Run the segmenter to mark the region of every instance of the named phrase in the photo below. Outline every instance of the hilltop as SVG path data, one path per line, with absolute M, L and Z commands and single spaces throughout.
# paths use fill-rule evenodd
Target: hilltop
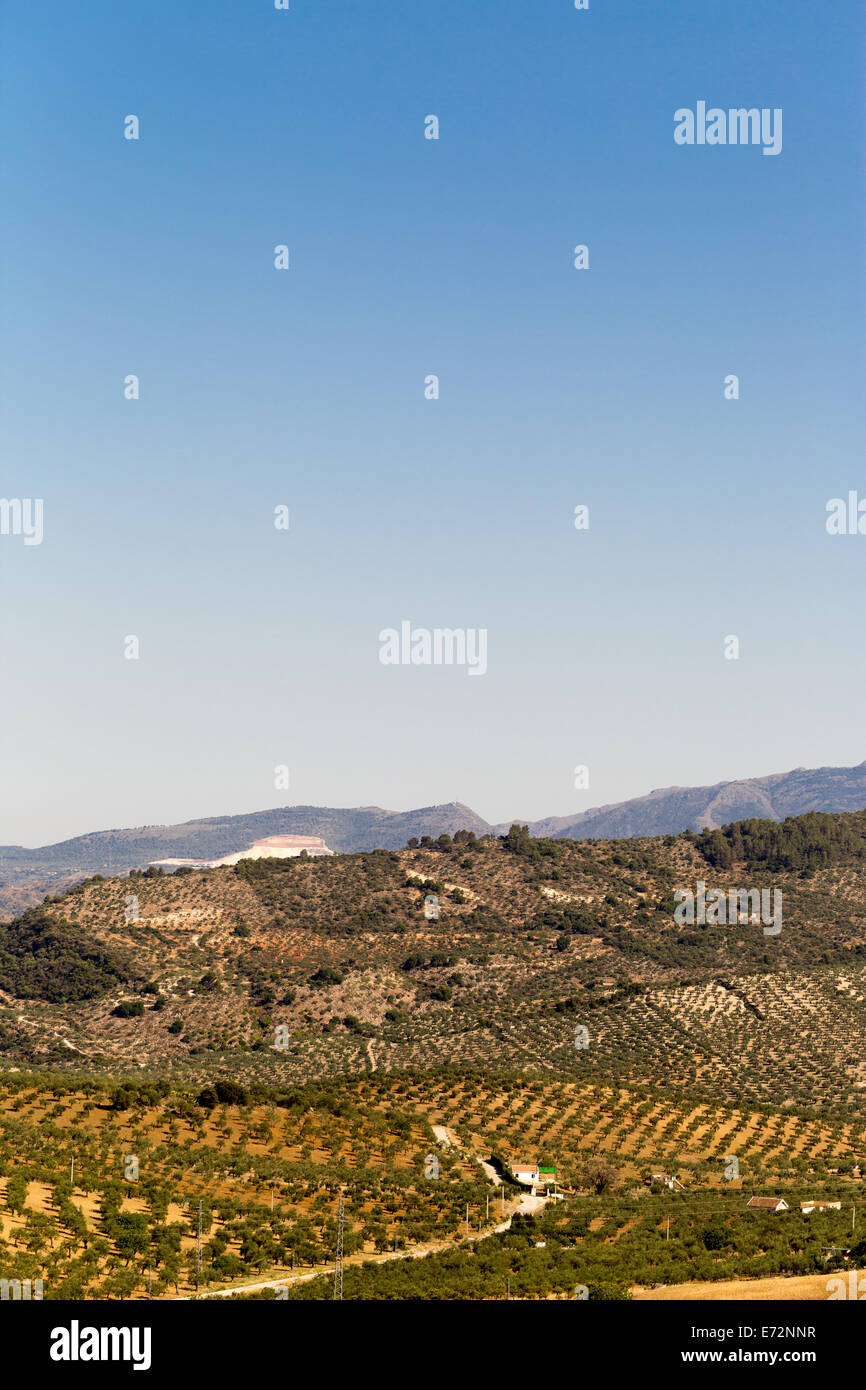
M 18 846 L 0 846 L 0 920 L 65 888 L 88 874 L 125 874 L 132 869 L 144 869 L 158 860 L 215 860 L 245 850 L 259 840 L 283 836 L 310 836 L 321 840 L 334 853 L 399 848 L 413 835 L 452 833 L 461 828 L 484 834 L 492 828 L 468 807 L 456 802 L 397 813 L 373 806 L 347 809 L 307 806 L 286 807 L 233 816 L 200 819 L 173 825 L 160 825 L 95 832 L 32 850 Z

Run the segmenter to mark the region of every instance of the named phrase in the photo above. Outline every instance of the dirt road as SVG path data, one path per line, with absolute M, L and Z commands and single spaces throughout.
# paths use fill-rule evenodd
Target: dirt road
M 334 1266 L 323 1265 L 308 1273 L 240 1285 L 196 1295 L 198 1299 L 209 1297 L 230 1297 L 237 1294 L 256 1292 L 272 1288 L 288 1287 L 324 1275 L 333 1274 Z M 461 1239 L 426 1243 L 403 1250 L 372 1255 L 360 1254 L 346 1257 L 344 1267 L 366 1262 L 383 1263 L 396 1259 L 419 1258 L 468 1243 L 465 1237 Z M 504 1232 L 510 1228 L 513 1215 L 534 1213 L 544 1208 L 547 1199 L 543 1196 L 536 1196 L 524 1192 L 512 1206 L 507 1217 L 481 1235 L 475 1233 L 467 1239 L 469 1244 Z M 477 1162 L 494 1186 L 501 1186 L 503 1181 L 493 1166 L 470 1151 L 463 1149 L 455 1133 L 443 1125 L 431 1125 L 437 1143 L 444 1149 L 449 1149 Z

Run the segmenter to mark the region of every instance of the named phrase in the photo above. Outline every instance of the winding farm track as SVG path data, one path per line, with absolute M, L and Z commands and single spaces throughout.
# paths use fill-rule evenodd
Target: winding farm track
M 468 1238 L 423 1243 L 400 1251 L 388 1252 L 376 1255 L 362 1254 L 345 1257 L 344 1267 L 368 1262 L 385 1263 L 397 1259 L 420 1258 L 462 1245 L 476 1243 L 493 1235 L 502 1233 L 510 1228 L 513 1215 L 537 1212 L 545 1206 L 546 1197 L 523 1193 L 518 1199 L 505 1219 L 481 1235 L 474 1234 Z M 237 1294 L 258 1292 L 269 1289 L 289 1288 L 317 1277 L 334 1273 L 334 1265 L 324 1265 L 302 1275 L 288 1276 L 230 1287 L 196 1295 L 196 1300 L 211 1297 L 230 1297 Z M 431 1125 L 436 1141 L 444 1148 L 449 1148 L 478 1163 L 493 1186 L 502 1186 L 502 1180 L 492 1165 L 471 1152 L 463 1149 L 453 1131 L 442 1125 Z M 185 1298 L 172 1301 L 191 1301 Z
M 833 1276 L 829 1273 L 804 1276 L 774 1277 L 713 1282 L 693 1282 L 650 1288 L 635 1286 L 632 1291 L 635 1301 L 825 1301 L 829 1299 L 828 1280 Z M 507 1217 L 482 1235 L 474 1234 L 468 1238 L 423 1243 L 403 1250 L 373 1255 L 359 1254 L 345 1258 L 344 1267 L 369 1262 L 380 1264 L 399 1259 L 416 1259 L 490 1238 L 509 1229 L 514 1215 L 534 1213 L 544 1208 L 547 1198 L 524 1192 L 513 1205 Z M 333 1274 L 335 1266 L 326 1264 L 315 1268 L 309 1273 L 237 1285 L 196 1295 L 197 1299 L 212 1297 L 229 1297 L 238 1294 L 285 1288 L 319 1277 Z M 478 1163 L 493 1186 L 502 1186 L 502 1180 L 492 1165 L 462 1147 L 455 1132 L 443 1125 L 431 1125 L 437 1144 Z M 860 1298 L 866 1298 L 866 1269 L 857 1274 Z M 844 1271 L 846 1286 L 850 1279 L 849 1271 Z

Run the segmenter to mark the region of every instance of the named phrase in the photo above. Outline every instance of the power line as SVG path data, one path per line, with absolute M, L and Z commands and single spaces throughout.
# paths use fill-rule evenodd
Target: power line
M 345 1195 L 341 1192 L 339 1203 L 337 1231 L 337 1244 L 334 1277 L 334 1287 L 333 1300 L 343 1300 L 343 1270 L 344 1248 L 345 1204 Z

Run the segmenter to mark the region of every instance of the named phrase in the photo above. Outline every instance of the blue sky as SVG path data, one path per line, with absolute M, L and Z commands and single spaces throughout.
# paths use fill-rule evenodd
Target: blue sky
M 823 8 L 803 0 L 592 4 L 579 13 L 565 0 L 402 0 L 391 5 L 294 0 L 286 13 L 261 0 L 122 5 L 94 2 L 85 8 L 20 6 L 3 18 L 2 497 L 45 499 L 43 544 L 0 535 L 2 842 L 34 844 L 113 825 L 154 823 L 296 803 L 406 807 L 460 798 L 490 820 L 563 814 L 664 787 L 863 760 L 864 536 L 827 536 L 826 501 L 865 487 L 863 402 L 863 7 L 847 0 Z M 416 626 L 488 629 L 488 674 L 473 680 L 461 668 L 381 666 L 378 633 L 407 619 Z M 673 112 L 697 104 L 783 109 L 783 149 L 676 146 Z M 274 245 L 290 246 L 291 269 L 274 270 Z M 573 269 L 575 244 L 590 246 L 590 269 Z M 290 791 L 274 790 L 274 766 L 290 767 Z M 590 506 L 590 530 L 574 531 L 576 504 Z M 573 789 L 574 765 L 590 767 L 589 790 Z M 723 399 L 727 374 L 740 375 L 740 400 Z M 140 140 L 122 138 L 126 115 L 139 115 Z M 291 508 L 289 532 L 273 528 L 276 505 Z M 127 374 L 140 376 L 140 400 L 123 399 Z M 740 660 L 723 659 L 726 635 L 740 637 Z M 140 660 L 123 659 L 126 635 L 139 636 Z M 423 138 L 426 115 L 439 116 L 439 141 Z M 439 375 L 440 399 L 424 399 L 424 378 Z

